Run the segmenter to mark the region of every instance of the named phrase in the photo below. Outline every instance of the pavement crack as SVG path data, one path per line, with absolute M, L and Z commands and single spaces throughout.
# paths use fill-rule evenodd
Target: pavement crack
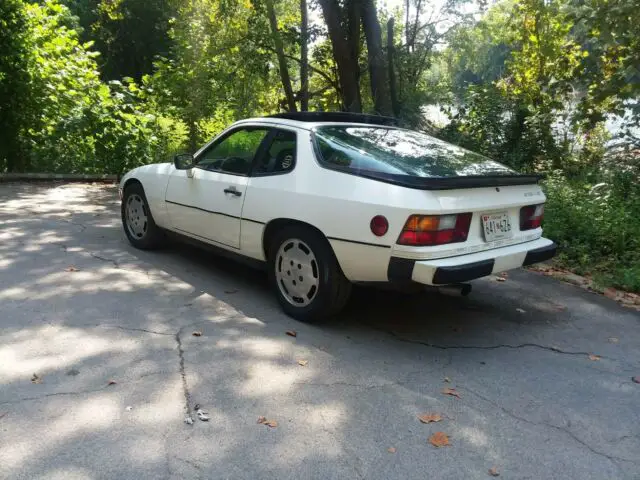
M 191 396 L 189 391 L 188 386 L 185 369 L 184 350 L 182 345 L 181 336 L 180 337 L 182 329 L 175 334 L 175 339 L 177 343 L 178 348 L 179 362 L 179 366 L 182 383 L 184 397 L 185 403 L 184 408 L 186 416 L 191 417 Z
M 172 333 L 168 332 L 162 332 L 146 329 L 140 328 L 126 327 L 115 325 L 101 325 L 99 324 L 95 327 L 108 328 L 119 329 L 129 331 L 135 331 L 153 334 L 157 335 L 172 336 L 176 336 Z
M 106 389 L 109 385 L 94 389 L 86 390 L 71 392 L 59 392 L 53 393 L 30 397 L 25 397 L 15 400 L 8 401 L 4 402 L 0 402 L 0 405 L 6 405 L 19 403 L 21 402 L 38 400 L 50 397 L 61 396 L 68 396 L 81 395 L 91 393 L 95 393 Z
M 89 252 L 89 255 L 93 258 L 106 262 L 112 263 L 113 264 L 115 268 L 119 268 L 119 265 L 117 261 L 112 259 L 107 258 L 91 252 Z
M 563 350 L 557 347 L 542 345 L 534 343 L 523 343 L 515 345 L 509 344 L 485 345 L 443 345 L 417 340 L 410 339 L 400 336 L 393 331 L 384 331 L 399 341 L 409 343 L 421 345 L 436 349 L 445 350 L 465 349 L 472 350 L 486 350 L 507 349 L 536 348 L 565 355 L 583 356 L 587 356 L 592 352 L 576 351 L 571 351 Z
M 460 388 L 469 392 L 500 410 L 507 415 L 514 419 L 534 426 L 551 428 L 561 432 L 569 436 L 576 442 L 586 448 L 594 454 L 606 458 L 619 468 L 621 467 L 615 462 L 620 461 L 630 462 L 636 464 L 636 462 L 627 458 L 620 457 L 603 452 L 596 449 L 577 436 L 577 435 L 567 428 L 555 425 L 545 422 L 536 422 L 525 418 L 518 415 L 491 399 L 467 387 Z
M 357 388 L 370 389 L 383 388 L 389 386 L 397 384 L 395 383 L 388 383 L 376 385 L 367 385 L 357 384 L 346 382 L 341 381 L 337 382 L 325 383 L 301 382 L 296 382 L 292 383 L 295 385 L 314 386 L 323 387 L 344 386 Z

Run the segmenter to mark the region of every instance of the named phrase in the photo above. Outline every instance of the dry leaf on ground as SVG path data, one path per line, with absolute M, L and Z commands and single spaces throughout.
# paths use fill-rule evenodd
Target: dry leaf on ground
M 508 278 L 508 276 L 509 276 L 507 272 L 502 272 L 498 275 L 500 275 L 500 277 L 504 278 Z
M 76 272 L 79 270 L 74 265 L 70 265 L 64 270 L 67 272 Z
M 443 432 L 436 432 L 430 437 L 429 438 L 429 443 L 430 443 L 436 447 L 449 446 L 450 446 L 449 439 L 447 435 Z
M 191 335 L 198 337 L 202 336 L 202 332 L 200 331 L 195 331 L 191 333 L 193 334 Z
M 496 466 L 494 466 L 488 470 L 488 473 L 492 476 L 496 477 L 500 475 Z
M 390 447 L 389 449 L 388 447 L 388 452 L 391 453 L 396 453 L 396 448 L 394 447 Z
M 307 366 L 308 362 L 307 360 L 299 360 L 297 361 L 298 365 L 303 366 Z
M 448 377 L 444 377 L 444 382 L 449 383 L 450 383 L 450 378 Z
M 41 378 L 35 373 L 34 373 L 31 379 L 31 382 L 34 384 L 41 384 L 42 382 L 42 378 Z
M 274 428 L 278 426 L 278 425 L 277 421 L 272 420 L 268 420 L 263 423 L 269 427 Z
M 597 361 L 601 359 L 601 357 L 597 355 L 593 354 L 589 354 L 588 358 L 593 361 Z
M 499 282 L 504 282 L 507 280 L 503 277 L 496 277 L 495 280 Z
M 287 336 L 297 337 L 297 332 L 293 330 L 290 330 L 285 332 Z
M 266 417 L 262 416 L 259 416 L 257 420 L 258 425 L 259 424 L 262 424 L 266 422 Z
M 454 396 L 458 398 L 461 398 L 460 394 L 454 389 L 456 388 L 447 388 L 449 387 L 442 389 L 442 393 L 446 395 Z
M 640 384 L 640 376 L 634 376 L 633 378 L 632 376 L 632 380 L 635 384 L 636 383 Z
M 0 414 L 0 419 L 1 419 L 7 415 L 9 413 L 7 412 L 2 412 L 4 413 Z
M 114 385 L 118 383 L 114 380 L 112 379 L 111 378 L 108 382 L 109 387 L 110 385 Z
M 527 312 L 525 310 L 520 308 L 516 308 L 516 310 L 518 313 L 522 313 L 523 314 Z
M 434 413 L 424 413 L 426 414 L 419 415 L 418 418 L 420 422 L 428 424 L 429 423 L 438 422 L 442 420 L 442 418 L 440 414 Z

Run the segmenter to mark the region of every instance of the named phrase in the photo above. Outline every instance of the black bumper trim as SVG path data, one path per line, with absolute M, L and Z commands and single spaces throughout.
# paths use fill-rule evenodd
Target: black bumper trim
M 532 265 L 531 264 L 542 262 L 549 259 L 555 257 L 557 250 L 557 244 L 553 243 L 554 244 L 548 246 L 528 251 L 522 266 Z
M 438 267 L 433 277 L 432 282 L 435 285 L 452 284 L 459 283 L 471 280 L 490 275 L 493 269 L 494 263 L 494 259 L 489 259 L 482 261 L 450 267 Z
M 389 262 L 387 274 L 388 280 L 391 282 L 412 282 L 412 274 L 416 260 L 396 257 L 391 257 Z

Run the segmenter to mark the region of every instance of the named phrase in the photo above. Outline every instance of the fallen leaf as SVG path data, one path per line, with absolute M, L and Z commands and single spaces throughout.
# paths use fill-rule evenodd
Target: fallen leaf
M 396 453 L 396 449 L 397 448 L 391 447 L 387 449 L 389 453 Z
M 488 473 L 492 476 L 496 477 L 500 475 L 496 466 L 494 466 L 488 470 Z
M 297 363 L 301 366 L 307 366 L 308 362 L 307 360 L 298 360 Z
M 34 384 L 40 384 L 43 382 L 41 378 L 35 373 L 34 373 L 31 379 L 31 382 Z
M 278 425 L 277 421 L 271 420 L 267 420 L 269 421 L 264 422 L 264 424 L 271 428 L 274 428 L 278 426 Z
M 523 314 L 527 312 L 525 310 L 520 308 L 516 308 L 516 310 L 517 312 Z
M 436 447 L 449 446 L 450 446 L 449 439 L 447 435 L 443 432 L 436 432 L 430 437 L 429 438 L 429 442 Z
M 632 376 L 632 380 L 635 384 L 636 383 L 640 384 L 640 376 L 634 376 L 633 378 Z
M 508 278 L 508 276 L 509 276 L 507 272 L 501 272 L 500 275 L 500 277 L 504 278 Z
M 293 330 L 285 331 L 286 335 L 293 337 L 297 337 L 297 332 Z
M 461 398 L 460 394 L 453 388 L 447 388 L 449 387 L 442 389 L 442 393 L 446 395 L 454 396 L 458 398 Z
M 436 413 L 426 413 L 418 416 L 418 419 L 423 423 L 427 424 L 441 421 L 442 419 L 441 415 Z
M 266 422 L 266 417 L 262 416 L 259 416 L 257 422 L 258 424 L 262 424 Z
M 444 377 L 444 382 L 449 383 L 450 383 L 450 378 L 448 377 Z
M 619 339 L 615 337 L 609 337 L 608 340 L 611 343 L 618 343 Z
M 111 379 L 109 380 L 107 385 L 114 385 L 118 383 L 115 380 Z
M 124 408 L 126 409 L 124 410 L 128 411 L 132 411 L 133 407 L 132 406 L 128 406 Z
M 70 272 L 76 272 L 79 270 L 73 265 L 69 265 L 65 270 L 65 271 Z
M 593 361 L 597 361 L 601 359 L 601 357 L 597 355 L 593 354 L 590 354 L 588 357 L 589 359 Z
M 195 331 L 191 333 L 193 334 L 191 335 L 198 337 L 202 336 L 202 332 L 200 331 Z
M 500 282 L 504 282 L 507 280 L 503 277 L 496 277 L 496 281 Z
M 2 412 L 4 413 L 0 414 L 0 419 L 1 419 L 7 415 L 9 413 L 7 412 Z

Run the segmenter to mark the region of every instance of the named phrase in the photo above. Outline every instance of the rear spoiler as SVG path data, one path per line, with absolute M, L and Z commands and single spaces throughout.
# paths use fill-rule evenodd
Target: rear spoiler
M 408 188 L 422 190 L 445 190 L 508 186 L 521 185 L 534 185 L 544 178 L 544 175 L 534 174 L 478 175 L 464 176 L 440 177 L 420 177 L 408 175 L 396 174 L 366 170 L 350 170 L 334 166 L 330 166 L 326 164 L 321 165 L 326 168 L 348 174 L 379 181 Z

